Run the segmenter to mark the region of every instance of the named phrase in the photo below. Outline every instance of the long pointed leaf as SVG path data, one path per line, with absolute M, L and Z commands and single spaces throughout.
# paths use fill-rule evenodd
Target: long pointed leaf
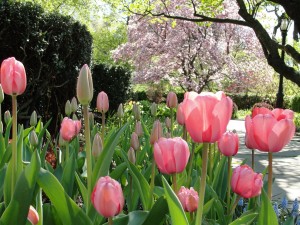
M 258 225 L 274 225 L 278 224 L 278 222 L 277 217 L 269 199 L 264 189 L 262 187 L 261 202 L 261 207 L 259 213 L 258 221 Z

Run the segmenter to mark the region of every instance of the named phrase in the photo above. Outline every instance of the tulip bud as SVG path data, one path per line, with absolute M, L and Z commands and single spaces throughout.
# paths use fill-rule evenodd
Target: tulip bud
M 5 124 L 9 124 L 7 123 L 11 120 L 11 116 L 10 111 L 6 110 L 8 111 L 5 111 L 4 116 L 4 120 Z
M 135 125 L 135 133 L 139 136 L 137 137 L 141 137 L 143 133 L 143 131 L 141 121 L 137 121 Z
M 103 145 L 101 137 L 99 133 L 96 133 L 96 134 L 93 141 L 92 152 L 93 156 L 97 158 L 99 157 L 103 149 Z
M 35 208 L 34 207 L 30 205 L 27 218 L 31 223 L 33 225 L 34 225 L 38 224 L 39 220 L 39 216 Z
M 65 114 L 69 117 L 71 113 L 71 104 L 69 100 L 68 99 L 65 105 Z
M 72 118 L 74 120 L 78 120 L 78 118 L 75 113 L 74 115 L 73 113 Z
M 162 137 L 162 128 L 161 124 L 159 120 L 156 120 L 154 123 L 151 134 L 150 139 L 151 146 L 152 144 L 153 146 L 155 142 L 161 137 Z
M 20 95 L 24 92 L 26 88 L 27 82 L 26 74 L 24 66 L 21 62 L 17 60 L 13 57 L 9 58 L 8 58 L 2 62 L 0 76 L 1 74 L 1 83 L 3 90 L 4 93 L 8 95 Z
M 117 116 L 120 118 L 123 118 L 124 117 L 123 104 L 121 103 L 118 108 L 117 112 Z
M 66 146 L 67 143 L 68 142 L 64 140 L 61 133 L 60 132 L 59 139 L 59 146 L 62 147 Z
M 37 121 L 37 114 L 35 110 L 34 110 L 31 115 L 30 120 L 30 126 L 34 127 L 35 125 L 36 127 Z
M 107 94 L 104 92 L 102 91 L 98 94 L 97 99 L 97 110 L 102 113 L 106 113 L 108 111 L 109 107 L 109 102 Z
M 131 136 L 131 140 L 130 144 L 131 142 L 131 146 L 134 150 L 138 151 L 136 150 L 139 150 L 139 145 L 140 147 L 138 136 L 134 131 Z
M 0 123 L 0 133 L 3 133 L 3 124 L 1 120 Z
M 135 103 L 134 102 L 133 109 L 133 113 L 135 120 L 139 121 L 141 119 L 141 115 L 139 106 Z
M 3 102 L 4 98 L 4 94 L 3 89 L 1 83 L 0 86 L 0 104 Z
M 73 97 L 71 101 L 71 111 L 74 113 L 77 111 L 78 105 L 76 97 Z
M 155 117 L 157 113 L 157 104 L 154 102 L 153 102 L 150 107 L 151 115 Z
M 79 102 L 83 105 L 88 105 L 91 101 L 93 97 L 93 83 L 90 69 L 89 69 L 88 65 L 85 64 L 80 70 L 77 82 L 77 97 Z
M 237 134 L 229 131 L 226 131 L 221 137 L 218 141 L 218 147 L 220 151 L 220 152 L 226 156 L 233 156 L 237 154 L 239 146 L 239 139 Z
M 176 114 L 176 118 L 178 123 L 179 124 L 183 126 L 185 123 L 184 111 L 183 110 L 182 104 L 181 102 L 178 106 Z
M 136 161 L 135 152 L 134 150 L 131 146 L 128 152 L 128 158 L 131 163 L 135 164 Z
M 166 117 L 165 122 L 167 128 L 170 129 L 171 127 L 171 119 L 168 117 Z
M 198 206 L 199 197 L 197 192 L 192 187 L 189 189 L 182 186 L 179 191 L 178 193 L 178 197 L 184 210 L 187 212 L 193 212 L 197 210 Z
M 65 141 L 70 141 L 80 132 L 81 126 L 81 121 L 73 121 L 72 119 L 65 117 L 62 122 L 61 125 L 60 133 Z
M 176 108 L 178 103 L 177 96 L 174 92 L 169 92 L 167 96 L 167 100 L 166 102 L 168 107 L 171 108 Z
M 32 146 L 36 147 L 38 144 L 38 138 L 36 132 L 33 130 L 32 130 L 29 135 L 29 141 Z
M 93 127 L 94 123 L 94 114 L 91 112 L 89 112 L 88 117 L 89 117 L 89 121 L 91 128 Z

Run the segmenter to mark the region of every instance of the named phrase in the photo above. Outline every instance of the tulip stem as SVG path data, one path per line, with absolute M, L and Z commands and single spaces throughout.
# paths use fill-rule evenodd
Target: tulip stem
M 109 217 L 108 220 L 108 225 L 113 225 L 113 222 L 112 217 Z
M 197 212 L 196 217 L 195 225 L 201 225 L 202 223 L 203 207 L 205 194 L 206 182 L 207 167 L 208 155 L 208 143 L 203 143 L 202 158 L 202 168 L 200 182 L 199 199 Z
M 231 208 L 230 213 L 229 215 L 233 215 L 233 214 L 238 203 L 241 198 L 241 197 L 239 194 Z
M 91 194 L 92 190 L 92 161 L 91 150 L 90 129 L 89 124 L 88 109 L 88 105 L 84 105 L 83 108 L 84 119 L 85 127 L 84 133 L 85 137 L 86 149 L 87 170 L 87 188 L 88 192 L 87 199 L 85 199 L 86 203 L 86 213 L 88 214 L 90 207 L 91 204 L 90 199 Z
M 104 142 L 104 138 L 105 126 L 105 114 L 106 113 L 102 112 L 102 136 L 101 134 L 102 138 L 101 136 L 103 142 Z
M 155 161 L 153 157 L 152 164 L 151 175 L 150 190 L 150 196 L 152 200 L 153 198 L 154 185 L 155 177 Z M 149 210 L 152 206 L 153 200 L 150 201 Z
M 230 211 L 230 197 L 231 187 L 230 183 L 231 179 L 231 170 L 232 156 L 228 156 L 228 175 L 227 179 L 228 177 L 227 182 L 227 211 L 228 215 Z
M 272 152 L 268 152 L 268 158 L 269 162 L 268 169 L 268 196 L 271 201 L 272 199 L 272 179 L 273 181 L 272 176 Z
M 66 143 L 66 148 L 65 161 L 67 161 L 69 157 L 69 142 Z
M 191 177 L 193 165 L 194 157 L 195 144 L 196 143 L 192 142 L 192 149 L 191 156 L 189 162 L 189 167 L 188 171 L 187 184 L 189 187 L 191 184 Z
M 15 184 L 16 184 L 18 169 L 18 163 L 17 144 L 17 97 L 16 95 L 12 95 L 12 120 L 13 118 L 12 125 L 12 176 L 11 193 L 11 197 L 13 196 Z
M 173 117 L 174 112 L 173 108 L 170 108 L 170 112 L 171 122 L 171 126 L 170 131 L 171 129 L 170 135 L 171 133 L 171 138 L 173 138 L 173 124 L 174 118 L 173 120 L 174 115 Z
M 177 182 L 176 173 L 175 173 L 171 175 L 173 176 L 172 177 L 173 189 L 176 195 L 177 193 Z
M 211 182 L 213 180 L 212 175 L 213 160 L 212 156 L 213 158 L 212 151 L 212 145 L 210 142 L 208 152 L 208 159 L 209 157 L 208 162 L 208 171 L 209 181 Z
M 254 163 L 255 165 L 254 160 L 254 149 L 251 150 L 252 164 L 252 168 L 254 171 L 254 165 L 255 167 Z
M 187 132 L 186 127 L 187 126 L 183 125 L 183 138 L 186 142 L 187 140 Z

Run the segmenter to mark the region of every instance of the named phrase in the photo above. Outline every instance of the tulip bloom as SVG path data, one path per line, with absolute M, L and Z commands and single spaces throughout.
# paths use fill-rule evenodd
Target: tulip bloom
M 98 111 L 102 113 L 106 113 L 108 111 L 109 107 L 109 102 L 107 94 L 104 92 L 102 91 L 98 94 L 97 99 L 97 107 Z
M 237 134 L 229 131 L 226 131 L 221 137 L 218 142 L 218 147 L 222 154 L 223 154 L 226 156 L 233 156 L 237 154 L 239 146 L 239 139 Z
M 33 206 L 30 205 L 30 206 L 27 218 L 31 223 L 33 225 L 34 225 L 38 224 L 39 220 L 39 216 L 36 210 Z
M 154 145 L 154 158 L 157 165 L 157 166 L 162 173 L 169 174 L 179 173 L 183 171 L 185 168 L 187 164 L 190 154 L 189 148 L 187 142 L 181 138 L 180 137 L 170 138 L 165 138 L 161 137 Z
M 176 108 L 178 103 L 177 97 L 176 93 L 172 92 L 169 92 L 167 96 L 167 98 L 166 102 L 168 107 L 171 108 Z
M 231 179 L 231 187 L 233 191 L 234 192 L 239 195 L 245 198 L 251 198 L 257 196 L 261 193 L 261 188 L 263 187 L 263 183 L 262 178 L 263 178 L 262 174 L 258 173 L 255 173 L 252 169 L 252 168 L 247 165 L 243 165 L 235 168 Z
M 198 201 L 199 199 L 198 194 L 192 187 L 189 189 L 182 186 L 179 191 L 177 195 L 180 201 L 183 208 L 186 212 L 193 212 L 197 210 L 198 206 Z
M 93 97 L 93 84 L 91 72 L 88 66 L 88 65 L 85 64 L 81 69 L 79 73 L 77 84 L 77 89 L 76 89 L 78 101 L 83 105 L 88 105 L 91 101 Z
M 185 117 L 185 122 L 186 128 L 194 142 L 202 143 L 205 142 L 209 143 L 213 143 L 217 141 L 226 130 L 227 126 L 232 114 L 233 103 L 231 99 L 222 92 L 218 92 L 215 94 L 209 92 L 205 92 L 198 94 L 195 92 L 186 92 L 184 98 L 183 105 L 183 109 Z
M 108 176 L 104 176 L 106 177 L 101 177 L 97 182 L 92 193 L 91 198 L 92 203 L 97 211 L 98 211 L 98 213 L 107 218 L 112 217 L 119 214 L 122 210 L 124 205 L 124 198 L 121 186 L 117 181 L 113 179 Z
M 245 120 L 246 132 L 246 142 L 247 146 L 253 149 L 257 149 L 261 151 L 268 152 L 277 152 L 283 149 L 284 146 L 291 140 L 294 135 L 295 131 L 295 126 L 292 119 L 288 119 L 291 117 L 291 113 L 289 111 L 286 115 L 282 113 L 276 113 L 277 118 L 272 114 L 258 114 L 253 117 L 247 116 Z
M 62 122 L 61 125 L 60 133 L 62 137 L 65 141 L 71 141 L 79 132 L 81 128 L 81 122 L 79 121 L 75 121 L 69 118 L 65 117 Z
M 1 82 L 3 90 L 4 93 L 8 95 L 21 95 L 25 91 L 27 83 L 26 74 L 24 66 L 20 61 L 18 61 L 13 57 L 12 57 L 3 61 L 1 65 Z
M 178 106 L 176 114 L 176 117 L 178 124 L 183 125 L 185 124 L 185 119 L 184 115 L 183 106 L 182 108 L 183 103 L 180 103 Z

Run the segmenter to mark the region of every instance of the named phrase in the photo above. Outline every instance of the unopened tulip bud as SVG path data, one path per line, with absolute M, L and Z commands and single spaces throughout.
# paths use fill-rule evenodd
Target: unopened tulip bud
M 121 103 L 118 108 L 117 112 L 117 116 L 120 118 L 123 118 L 124 116 L 123 104 Z
M 68 99 L 65 105 L 65 114 L 68 116 L 70 116 L 71 112 L 71 104 L 69 100 Z
M 93 156 L 97 158 L 99 157 L 103 149 L 103 145 L 101 137 L 99 133 L 96 133 L 96 134 L 93 141 L 92 152 Z
M 5 124 L 9 124 L 7 123 L 11 120 L 11 116 L 10 111 L 6 110 L 8 111 L 5 111 L 4 116 L 4 120 Z
M 134 131 L 131 136 L 131 140 L 130 144 L 131 142 L 131 147 L 135 150 L 137 151 L 138 150 L 140 145 L 139 142 L 138 136 Z
M 72 118 L 74 120 L 78 120 L 78 118 L 75 113 L 74 115 L 73 113 Z
M 32 225 L 34 225 L 38 224 L 39 220 L 39 216 L 35 208 L 34 207 L 30 205 L 30 207 L 28 213 L 27 219 L 29 220 Z
M 151 145 L 155 145 L 154 144 L 160 137 L 162 137 L 162 128 L 161 124 L 159 120 L 156 120 L 154 123 L 150 138 L 150 141 Z
M 155 117 L 157 113 L 157 104 L 154 102 L 153 102 L 150 107 L 150 109 L 151 115 Z
M 166 117 L 165 122 L 167 128 L 170 129 L 171 127 L 171 119 L 168 117 Z
M 167 96 L 167 106 L 170 108 L 176 108 L 178 103 L 177 96 L 174 92 L 169 92 Z
M 0 104 L 3 102 L 4 98 L 4 94 L 3 89 L 1 83 L 0 86 Z
M 135 125 L 135 133 L 139 136 L 137 137 L 141 137 L 143 133 L 143 131 L 141 121 L 137 121 Z
M 131 146 L 128 152 L 128 158 L 131 163 L 135 164 L 136 160 L 135 152 L 133 148 Z
M 73 97 L 71 101 L 71 111 L 74 113 L 77 111 L 78 105 L 76 97 Z
M 36 132 L 33 130 L 32 130 L 29 135 L 29 141 L 32 146 L 36 147 L 38 144 L 38 138 Z
M 88 65 L 85 64 L 80 70 L 77 82 L 77 97 L 79 102 L 83 105 L 88 105 L 91 101 L 93 97 L 93 84 L 91 72 L 88 66 Z
M 133 113 L 135 120 L 139 121 L 141 118 L 140 107 L 135 103 L 134 102 L 133 109 Z
M 3 133 L 3 124 L 1 120 L 0 123 L 0 133 Z
M 68 141 L 65 141 L 62 137 L 61 133 L 60 132 L 59 139 L 59 146 L 62 147 L 66 146 L 67 142 Z
M 185 123 L 184 111 L 183 110 L 182 104 L 181 102 L 178 106 L 176 114 L 176 118 L 178 123 L 179 124 L 183 126 Z
M 34 127 L 35 125 L 36 127 L 37 121 L 37 114 L 35 110 L 34 110 L 31 115 L 30 120 L 30 126 Z
M 97 99 L 97 110 L 102 113 L 106 113 L 108 111 L 109 107 L 109 100 L 107 94 L 104 92 L 102 91 L 98 94 Z

